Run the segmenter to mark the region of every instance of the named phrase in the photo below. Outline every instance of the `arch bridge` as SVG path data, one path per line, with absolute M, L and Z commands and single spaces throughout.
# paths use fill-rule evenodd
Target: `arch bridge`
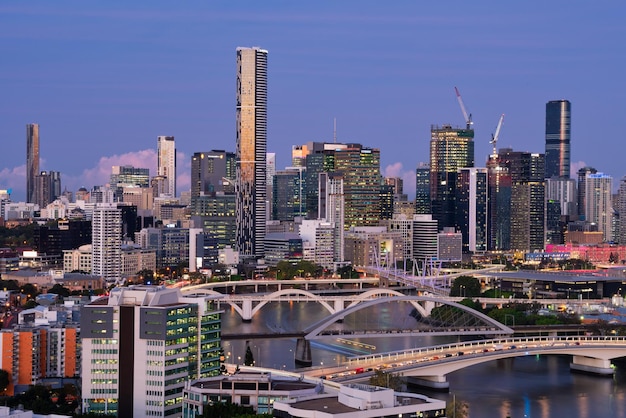
M 607 376 L 612 376 L 615 372 L 610 360 L 626 356 L 626 337 L 588 336 L 564 336 L 562 337 L 542 337 L 508 338 L 466 342 L 354 357 L 338 367 L 312 370 L 308 374 L 320 376 L 323 374 L 329 379 L 343 383 L 368 379 L 378 370 L 399 374 L 420 385 L 441 389 L 447 388 L 446 375 L 463 368 L 494 360 L 535 355 L 572 355 L 571 370 Z

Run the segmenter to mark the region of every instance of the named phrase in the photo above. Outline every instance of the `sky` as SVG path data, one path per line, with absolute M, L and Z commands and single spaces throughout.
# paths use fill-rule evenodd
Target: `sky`
M 522 151 L 545 153 L 545 103 L 551 100 L 568 99 L 572 104 L 571 158 L 574 171 L 587 164 L 613 177 L 614 190 L 626 172 L 623 161 L 625 134 L 621 126 L 625 116 L 626 2 L 612 1 L 393 1 L 182 1 L 1 1 L 0 6 L 0 189 L 12 189 L 12 201 L 25 200 L 26 123 L 40 123 L 41 170 L 61 171 L 62 185 L 70 191 L 108 183 L 112 165 L 132 165 L 156 171 L 156 148 L 158 135 L 174 135 L 178 152 L 178 192 L 190 189 L 190 162 L 192 153 L 220 149 L 235 152 L 236 47 L 256 45 L 268 51 L 268 152 L 276 152 L 278 170 L 290 165 L 291 146 L 312 141 L 333 141 L 333 120 L 338 142 L 354 142 L 381 150 L 381 174 L 405 178 L 405 192 L 414 197 L 414 171 L 419 162 L 428 162 L 430 125 L 465 125 L 453 87 L 458 87 L 475 127 L 475 166 L 484 166 L 491 149 L 490 140 L 501 114 L 506 114 L 497 146 Z

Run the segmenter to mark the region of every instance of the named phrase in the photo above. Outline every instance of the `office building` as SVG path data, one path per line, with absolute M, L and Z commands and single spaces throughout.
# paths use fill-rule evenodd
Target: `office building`
M 341 263 L 345 260 L 344 255 L 344 226 L 345 222 L 344 215 L 344 207 L 343 176 L 339 173 L 320 173 L 318 190 L 319 198 L 319 203 L 315 206 L 319 207 L 318 219 L 323 219 L 332 224 L 334 231 L 333 235 L 334 243 L 334 262 Z
M 430 165 L 426 163 L 420 163 L 416 169 L 416 186 L 415 209 L 415 214 L 431 214 L 432 212 L 431 208 L 430 185 Z
M 82 413 L 109 413 L 121 417 L 182 416 L 183 390 L 189 381 L 219 375 L 220 360 L 221 312 L 215 308 L 213 300 L 205 295 L 182 295 L 178 289 L 142 285 L 113 289 L 108 296 L 96 300 L 81 309 L 82 363 Z
M 165 186 L 163 192 L 171 197 L 176 197 L 176 149 L 174 136 L 157 136 L 157 175 L 165 179 Z
M 510 216 L 511 194 L 511 178 L 508 167 L 505 160 L 497 153 L 489 156 L 486 164 L 488 172 L 488 222 L 487 226 L 488 246 L 488 251 L 501 251 L 510 249 Z
M 226 246 L 235 247 L 236 239 L 236 202 L 235 195 L 231 194 L 218 194 L 211 196 L 202 196 L 192 199 L 191 212 L 191 218 L 193 227 L 202 229 L 217 239 L 219 248 L 225 248 Z
M 626 245 L 626 176 L 620 180 L 619 186 L 618 197 L 618 201 L 617 208 L 619 216 L 619 226 L 618 230 L 617 239 L 618 243 L 622 245 Z
M 586 221 L 586 215 L 585 211 L 586 205 L 586 189 L 585 184 L 587 175 L 597 173 L 596 169 L 592 167 L 587 166 L 578 170 L 577 175 L 577 191 L 578 195 L 577 201 L 579 220 Z
M 52 202 L 61 195 L 61 181 L 60 172 L 52 171 L 43 171 L 35 176 L 34 203 L 38 204 L 40 208 L 43 208 Z
M 413 259 L 417 262 L 427 262 L 438 257 L 437 237 L 438 229 L 438 222 L 432 218 L 432 215 L 424 214 L 426 215 L 414 215 L 413 220 Z
M 303 259 L 314 263 L 321 266 L 326 269 L 334 272 L 335 260 L 335 226 L 332 222 L 328 222 L 324 220 L 303 220 L 300 226 L 299 234 L 302 239 L 303 251 Z
M 430 196 L 432 204 L 433 219 L 438 221 L 439 228 L 455 227 L 455 194 L 458 168 L 474 167 L 474 129 L 467 129 L 453 128 L 449 125 L 431 127 L 430 154 Z
M 599 231 L 603 233 L 603 241 L 608 242 L 613 241 L 612 230 L 613 211 L 612 192 L 612 177 L 603 173 L 587 174 L 585 180 L 585 222 L 596 223 Z
M 149 187 L 149 183 L 150 177 L 148 168 L 139 168 L 129 165 L 124 166 L 112 166 L 112 169 L 110 177 L 110 186 L 113 188 L 117 187 L 119 188 L 131 186 L 145 187 Z
M 462 242 L 463 252 L 483 252 L 487 251 L 488 196 L 488 173 L 487 168 L 459 168 L 457 175 L 457 185 L 455 193 L 456 207 L 456 229 L 462 233 Z
M 513 151 L 509 149 L 502 149 L 499 158 L 503 159 L 508 168 L 511 178 L 510 234 L 510 250 L 526 251 L 543 250 L 545 242 L 545 197 L 544 154 Z
M 575 179 L 560 177 L 553 177 L 549 178 L 546 178 L 546 200 L 553 200 L 559 203 L 561 215 L 574 219 L 578 213 L 577 203 L 578 197 Z
M 454 230 L 454 228 L 445 228 L 437 234 L 437 260 L 444 262 L 458 262 L 462 260 L 462 257 L 464 244 L 463 240 L 464 238 L 462 233 Z
M 238 47 L 237 55 L 236 122 L 237 126 L 236 145 L 236 210 L 237 222 L 236 247 L 243 258 L 264 258 L 264 238 L 266 226 L 266 199 L 267 191 L 266 168 L 267 136 L 267 59 L 268 51 L 258 48 L 248 48 Z
M 236 174 L 235 153 L 218 150 L 213 150 L 206 152 L 197 152 L 193 154 L 191 161 L 191 195 L 192 199 L 201 195 L 209 195 L 217 193 L 222 193 L 233 194 Z
M 277 171 L 273 179 L 272 204 L 272 220 L 287 221 L 293 221 L 296 217 L 306 217 L 306 204 L 303 199 L 304 188 L 303 179 L 302 167 L 289 167 L 285 170 L 281 170 Z
M 545 134 L 545 177 L 549 178 L 553 177 L 570 178 L 570 136 L 571 130 L 570 119 L 571 105 L 568 100 L 549 101 L 546 105 Z
M 35 192 L 36 188 L 35 183 L 36 176 L 40 174 L 40 154 L 39 131 L 39 124 L 27 124 L 26 129 L 26 203 L 35 203 Z
M 122 211 L 112 204 L 99 204 L 94 208 L 92 220 L 92 273 L 102 277 L 109 283 L 115 283 L 121 280 L 122 261 L 121 256 L 122 232 Z

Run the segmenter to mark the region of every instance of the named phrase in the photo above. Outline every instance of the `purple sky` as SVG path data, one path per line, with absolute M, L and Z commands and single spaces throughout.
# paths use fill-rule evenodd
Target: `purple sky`
M 626 85 L 623 75 L 626 58 L 626 2 L 538 1 L 514 2 L 490 1 L 267 1 L 173 2 L 151 1 L 36 1 L 22 2 L 5 0 L 0 5 L 0 189 L 13 188 L 13 201 L 25 199 L 25 124 L 40 123 L 42 169 L 61 171 L 63 185 L 70 190 L 107 183 L 112 165 L 130 164 L 155 170 L 157 135 L 175 135 L 179 152 L 178 191 L 188 189 L 191 153 L 216 149 L 235 150 L 235 47 L 256 45 L 269 50 L 269 80 L 268 151 L 277 153 L 277 168 L 289 165 L 291 146 L 309 141 L 333 141 L 333 118 L 337 119 L 338 142 L 357 142 L 381 149 L 382 174 L 404 176 L 406 193 L 414 195 L 414 169 L 420 161 L 427 161 L 430 124 L 464 124 L 453 88 L 458 86 L 475 123 L 476 165 L 482 167 L 491 148 L 489 140 L 501 113 L 506 114 L 498 145 L 525 151 L 544 153 L 545 102 L 563 98 L 572 101 L 572 160 L 575 168 L 587 164 L 614 177 L 614 188 L 626 171 L 623 164 Z

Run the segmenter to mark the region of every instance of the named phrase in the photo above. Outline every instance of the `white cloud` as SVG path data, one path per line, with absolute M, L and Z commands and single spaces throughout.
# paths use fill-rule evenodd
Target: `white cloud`
M 570 162 L 570 177 L 575 178 L 576 178 L 576 173 L 577 173 L 579 169 L 586 167 L 588 165 L 583 161 L 578 161 L 574 162 Z
M 409 200 L 414 199 L 416 182 L 415 174 L 415 170 L 405 170 L 401 162 L 397 162 L 386 166 L 383 171 L 383 177 L 399 177 L 403 179 L 403 192 L 409 196 Z

